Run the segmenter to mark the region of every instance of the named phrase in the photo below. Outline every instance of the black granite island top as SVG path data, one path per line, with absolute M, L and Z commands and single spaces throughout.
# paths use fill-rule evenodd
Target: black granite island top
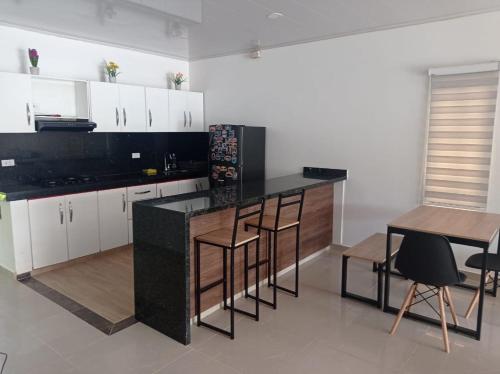
M 325 184 L 329 184 L 345 180 L 347 179 L 347 171 L 338 169 L 328 169 L 336 172 L 326 176 L 321 174 L 321 178 L 315 177 L 305 177 L 304 174 L 296 174 L 264 180 L 247 182 L 242 184 L 237 184 L 230 186 L 214 188 L 209 190 L 151 200 L 141 201 L 134 203 L 134 210 L 137 205 L 169 210 L 185 214 L 187 218 L 202 214 L 210 213 L 215 211 L 232 207 L 240 203 L 249 203 L 264 197 L 267 199 L 276 197 L 281 193 L 285 193 L 298 192 L 302 189 L 306 189 L 318 187 Z
M 133 217 L 134 243 L 134 277 L 135 315 L 136 319 L 184 344 L 190 344 L 190 219 L 195 216 L 206 214 L 232 207 L 239 203 L 252 201 L 263 197 L 272 198 L 284 193 L 319 187 L 348 179 L 346 170 L 322 169 L 332 171 L 324 176 L 307 173 L 290 175 L 282 177 L 245 183 L 228 187 L 219 187 L 204 191 L 138 202 L 134 202 Z M 305 177 L 304 174 L 317 177 Z

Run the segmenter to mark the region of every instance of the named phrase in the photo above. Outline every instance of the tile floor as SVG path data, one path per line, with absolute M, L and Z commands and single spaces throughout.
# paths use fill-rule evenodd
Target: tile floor
M 51 374 L 116 373 L 152 374 L 191 373 L 361 373 L 420 373 L 487 374 L 500 373 L 500 301 L 487 296 L 483 328 L 483 338 L 480 342 L 450 332 L 451 354 L 442 352 L 441 330 L 418 322 L 403 320 L 396 336 L 390 337 L 388 332 L 394 317 L 362 303 L 340 298 L 340 258 L 337 251 L 330 250 L 301 268 L 301 296 L 297 299 L 284 294 L 278 296 L 279 307 L 277 311 L 262 307 L 262 320 L 258 323 L 245 317 L 237 317 L 235 341 L 202 328 L 193 327 L 193 343 L 187 348 L 139 323 L 111 336 L 107 336 L 27 287 L 13 280 L 9 274 L 0 270 L 0 351 L 8 354 L 4 374 L 23 373 Z M 374 295 L 375 276 L 370 270 L 372 266 L 351 260 L 349 278 L 352 289 L 368 295 Z M 472 295 L 470 291 L 452 289 L 457 310 L 462 316 Z M 400 303 L 408 283 L 402 280 L 394 280 L 392 305 Z M 228 315 L 217 311 L 208 318 L 214 322 L 224 323 Z M 279 280 L 284 283 L 290 282 L 292 278 L 288 274 Z M 424 306 L 417 305 L 414 311 L 425 310 Z M 243 307 L 248 301 L 239 301 Z M 461 319 L 464 325 L 472 323 Z

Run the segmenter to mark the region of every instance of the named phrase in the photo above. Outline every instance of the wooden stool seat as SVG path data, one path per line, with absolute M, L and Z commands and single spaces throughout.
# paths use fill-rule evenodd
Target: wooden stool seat
M 380 233 L 376 233 L 354 246 L 343 252 L 342 257 L 342 278 L 341 293 L 342 297 L 347 297 L 375 305 L 380 308 L 382 307 L 382 294 L 383 272 L 386 265 L 386 245 L 387 235 Z M 347 271 L 348 261 L 350 257 L 368 261 L 373 263 L 373 271 L 377 273 L 377 300 L 356 294 L 347 291 Z M 390 258 L 394 258 L 400 248 L 403 238 L 398 236 L 392 236 L 392 242 Z
M 274 230 L 280 231 L 299 225 L 299 221 L 283 217 L 280 217 L 277 229 L 275 228 L 276 220 L 276 216 L 270 215 L 264 215 L 262 219 L 262 223 L 261 228 L 268 231 L 276 231 Z M 245 221 L 245 224 L 252 227 L 257 227 L 259 222 L 258 221 L 258 217 Z
M 197 240 L 206 244 L 211 244 L 228 248 L 232 246 L 232 242 L 233 228 L 224 228 L 216 230 L 201 235 L 196 237 Z M 235 244 L 235 247 L 239 247 L 245 244 L 255 240 L 259 238 L 257 234 L 244 231 L 240 232 L 237 232 Z
M 386 261 L 386 245 L 387 235 L 382 233 L 376 233 L 354 246 L 343 252 L 344 256 L 365 260 L 379 264 L 384 264 Z M 395 236 L 392 238 L 391 255 L 392 258 L 398 252 L 402 241 L 402 237 Z

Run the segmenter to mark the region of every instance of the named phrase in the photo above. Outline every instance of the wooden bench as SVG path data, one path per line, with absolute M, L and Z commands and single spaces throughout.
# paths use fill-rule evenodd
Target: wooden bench
M 341 293 L 342 297 L 348 297 L 375 305 L 380 308 L 382 307 L 383 273 L 385 268 L 386 256 L 386 245 L 387 235 L 380 233 L 376 233 L 342 253 L 342 280 Z M 373 263 L 373 268 L 377 273 L 377 300 L 356 294 L 347 291 L 347 270 L 348 260 L 350 257 Z M 391 261 L 398 251 L 402 241 L 402 237 L 396 236 L 392 236 L 391 255 Z

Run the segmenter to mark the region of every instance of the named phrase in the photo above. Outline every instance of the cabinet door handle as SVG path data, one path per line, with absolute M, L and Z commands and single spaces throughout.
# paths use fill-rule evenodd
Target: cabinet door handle
M 60 222 L 61 225 L 64 224 L 64 214 L 62 204 L 59 204 L 59 208 Z
M 126 127 L 127 123 L 127 119 L 126 110 L 127 109 L 123 108 L 123 113 L 124 123 L 124 127 Z
M 187 121 L 186 115 L 186 111 L 184 111 L 184 127 L 186 127 Z
M 2 218 L 2 208 L 0 205 L 0 221 Z
M 119 126 L 119 113 L 118 108 L 115 108 L 116 120 L 116 126 Z
M 125 212 L 126 210 L 126 203 L 125 194 L 122 194 L 122 211 Z
M 69 222 L 72 223 L 73 219 L 73 211 L 72 204 L 73 203 L 69 202 Z
M 148 191 L 135 192 L 136 195 L 140 195 L 149 193 L 152 191 L 150 190 L 146 190 Z
M 151 128 L 152 124 L 152 116 L 151 109 L 149 109 L 149 125 Z
M 31 113 L 30 104 L 28 103 L 26 103 L 26 110 L 28 126 L 31 126 Z
M 195 185 L 196 192 L 199 192 L 199 186 L 197 182 Z
M 192 125 L 192 115 L 190 110 L 189 112 L 189 126 L 191 129 Z
M 163 197 L 163 193 L 161 188 L 160 191 L 160 197 Z M 1 219 L 1 214 L 0 217 Z

